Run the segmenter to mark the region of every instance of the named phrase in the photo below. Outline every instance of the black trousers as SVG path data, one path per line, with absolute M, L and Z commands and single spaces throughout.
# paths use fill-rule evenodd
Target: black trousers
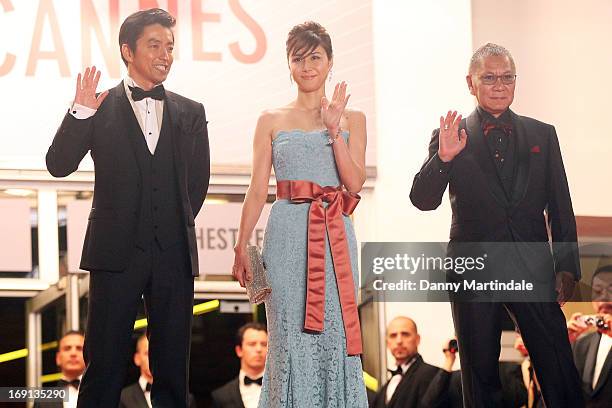
M 109 408 L 118 406 L 128 364 L 134 351 L 132 339 L 133 327 L 139 305 L 143 296 L 148 320 L 147 334 L 149 338 L 149 361 L 154 380 L 151 393 L 153 407 L 188 407 L 188 384 L 193 298 L 193 277 L 190 270 L 187 246 L 181 243 L 162 251 L 156 241 L 152 241 L 150 248 L 146 250 L 135 248 L 128 268 L 122 272 L 92 271 L 90 275 L 88 318 L 85 335 L 84 356 L 87 366 L 79 389 L 78 408 Z
M 584 406 L 579 376 L 573 360 L 564 317 L 558 304 L 554 302 L 544 303 L 500 303 L 452 302 L 452 313 L 459 346 L 461 365 L 464 407 L 469 408 L 494 408 L 503 406 L 498 362 L 501 346 L 500 344 L 502 313 L 508 312 L 518 327 L 530 356 L 547 408 L 579 408 Z

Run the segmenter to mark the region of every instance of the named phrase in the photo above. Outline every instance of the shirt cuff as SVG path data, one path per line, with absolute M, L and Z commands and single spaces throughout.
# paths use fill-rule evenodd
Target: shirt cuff
M 452 162 L 446 162 L 442 161 L 438 154 L 436 153 L 434 159 L 437 164 L 438 169 L 440 173 L 448 173 L 450 169 L 451 163 Z
M 94 109 L 81 105 L 77 103 L 74 103 L 70 109 L 69 111 L 71 115 L 77 119 L 82 120 L 87 119 L 93 116 L 97 111 L 98 110 Z

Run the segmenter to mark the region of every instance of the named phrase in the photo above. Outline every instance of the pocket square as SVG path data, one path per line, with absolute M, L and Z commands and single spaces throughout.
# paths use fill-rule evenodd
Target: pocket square
M 531 153 L 540 153 L 540 146 L 538 145 L 536 145 L 531 148 Z

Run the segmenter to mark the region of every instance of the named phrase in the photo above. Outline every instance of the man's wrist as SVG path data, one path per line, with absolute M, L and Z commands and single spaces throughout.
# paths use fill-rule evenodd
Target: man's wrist
M 82 120 L 87 119 L 95 115 L 97 110 L 74 102 L 70 108 L 69 113 L 77 119 Z
M 439 151 L 438 151 L 437 155 L 441 162 L 443 163 L 447 163 L 447 164 L 451 162 L 452 161 L 454 157 L 444 156 L 446 155 L 441 155 Z

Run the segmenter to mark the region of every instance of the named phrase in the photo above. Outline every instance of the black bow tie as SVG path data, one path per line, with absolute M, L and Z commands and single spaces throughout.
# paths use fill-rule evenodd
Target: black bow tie
M 156 100 L 163 100 L 165 96 L 165 90 L 163 85 L 159 85 L 148 91 L 146 91 L 138 87 L 134 87 L 128 86 L 128 87 L 132 93 L 132 99 L 136 102 L 144 99 L 145 98 L 149 97 Z
M 262 384 L 263 377 L 260 377 L 256 379 L 253 379 L 247 376 L 245 376 L 244 379 L 244 385 L 248 385 L 256 383 L 257 384 L 261 386 Z
M 71 386 L 75 388 L 76 389 L 78 389 L 80 384 L 80 380 L 79 379 L 75 379 L 71 381 L 63 380 L 65 379 L 60 379 L 58 382 L 58 387 L 66 387 Z
M 403 377 L 403 371 L 401 366 L 399 366 L 394 370 L 388 369 L 386 370 L 390 373 L 392 377 L 396 375 L 402 375 Z
M 147 383 L 145 387 L 145 392 L 150 392 L 152 387 L 152 384 L 151 383 Z

